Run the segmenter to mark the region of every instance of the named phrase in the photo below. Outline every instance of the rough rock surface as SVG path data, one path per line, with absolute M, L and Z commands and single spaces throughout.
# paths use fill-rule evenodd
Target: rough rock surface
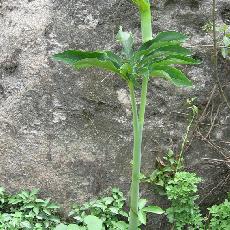
M 131 114 L 127 87 L 117 76 L 96 70 L 75 72 L 69 67 L 51 60 L 52 54 L 68 49 L 106 49 L 119 50 L 119 46 L 114 42 L 116 33 L 120 25 L 133 32 L 140 44 L 140 25 L 137 11 L 127 0 L 0 0 L 0 124 L 0 175 L 1 185 L 13 192 L 25 188 L 40 188 L 43 195 L 49 196 L 66 207 L 73 202 L 81 202 L 104 193 L 116 185 L 127 194 L 129 189 L 132 140 Z M 211 44 L 213 38 L 201 29 L 211 18 L 211 5 L 209 0 L 161 0 L 157 6 L 153 6 L 153 27 L 154 33 L 165 30 L 183 31 L 191 37 L 186 45 L 194 47 L 194 54 L 203 61 L 202 65 L 184 68 L 184 70 L 193 81 L 195 86 L 191 89 L 178 89 L 163 81 L 152 81 L 149 88 L 144 139 L 143 172 L 149 172 L 153 169 L 156 156 L 162 156 L 168 147 L 177 151 L 187 124 L 188 112 L 185 105 L 186 98 L 197 97 L 197 104 L 202 114 L 214 85 L 212 74 L 212 50 L 201 45 Z M 229 170 L 226 165 L 202 158 L 224 159 L 223 154 L 229 157 L 230 120 L 228 108 L 216 90 L 214 98 L 207 109 L 208 113 L 199 125 L 199 132 L 194 132 L 191 144 L 185 154 L 186 162 L 189 169 L 198 173 L 204 180 L 201 186 L 201 203 L 204 208 L 222 200 L 230 187 Z M 229 83 L 230 63 L 219 55 L 219 74 L 226 96 L 230 99 L 230 87 Z M 218 0 L 218 23 L 224 22 L 230 25 L 230 0 Z M 145 188 L 142 196 L 150 196 L 154 203 L 165 204 L 156 197 L 150 195 L 151 190 Z M 153 225 L 146 229 L 168 229 L 153 217 Z M 209 133 L 210 124 L 214 125 Z

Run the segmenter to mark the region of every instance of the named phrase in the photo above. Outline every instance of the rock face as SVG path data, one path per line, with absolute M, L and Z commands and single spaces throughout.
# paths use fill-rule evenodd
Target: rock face
M 138 43 L 140 43 L 140 25 L 137 11 L 128 0 L 0 0 L 0 100 L 1 104 L 0 115 L 0 184 L 12 192 L 20 189 L 40 188 L 43 195 L 52 198 L 67 207 L 74 202 L 81 202 L 104 193 L 112 187 L 119 186 L 127 195 L 130 183 L 130 166 L 132 142 L 131 114 L 127 87 L 117 76 L 97 70 L 92 70 L 76 72 L 69 67 L 51 60 L 52 54 L 68 49 L 106 49 L 119 50 L 119 46 L 114 42 L 116 33 L 120 25 L 125 29 L 133 32 Z M 174 30 L 186 33 L 190 38 L 186 45 L 193 47 L 194 55 L 204 62 L 198 66 L 189 66 L 183 69 L 194 83 L 194 87 L 190 89 L 178 89 L 163 81 L 157 80 L 151 82 L 149 88 L 144 137 L 143 171 L 147 173 L 153 170 L 156 156 L 162 157 L 166 149 L 170 147 L 177 152 L 188 122 L 188 111 L 185 106 L 186 98 L 197 97 L 197 105 L 202 113 L 208 102 L 214 86 L 212 75 L 212 49 L 203 45 L 212 43 L 212 37 L 201 29 L 211 18 L 211 6 L 209 0 L 163 0 L 153 7 L 153 27 L 154 33 L 165 30 Z M 197 130 L 193 133 L 191 142 L 185 153 L 185 157 L 188 168 L 202 176 L 204 180 L 201 187 L 201 203 L 204 208 L 216 202 L 222 201 L 226 192 L 230 188 L 229 169 L 226 164 L 211 160 L 206 160 L 202 158 L 220 159 L 229 156 L 230 120 L 228 108 L 216 89 Z M 225 93 L 230 101 L 230 87 L 229 83 L 230 61 L 224 59 L 219 55 L 219 77 Z M 218 24 L 224 22 L 230 26 L 230 0 L 218 0 Z M 168 229 L 160 224 L 161 220 L 156 220 L 154 224 L 146 229 Z M 151 192 L 146 187 L 143 191 L 143 196 L 150 196 Z M 151 196 L 154 203 L 160 202 L 157 197 Z

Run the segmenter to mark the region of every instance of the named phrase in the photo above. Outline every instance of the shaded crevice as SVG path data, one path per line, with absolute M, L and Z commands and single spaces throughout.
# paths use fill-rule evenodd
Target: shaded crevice
M 226 7 L 225 5 L 221 11 L 221 17 L 224 23 L 228 25 L 230 25 L 230 5 L 227 5 Z

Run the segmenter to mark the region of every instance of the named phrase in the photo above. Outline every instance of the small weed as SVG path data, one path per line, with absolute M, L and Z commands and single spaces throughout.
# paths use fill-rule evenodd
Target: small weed
M 224 23 L 217 27 L 216 26 L 217 41 L 218 45 L 221 50 L 221 52 L 222 56 L 226 59 L 230 59 L 230 26 Z M 205 32 L 209 33 L 213 31 L 213 22 L 210 22 L 210 21 L 206 23 L 202 28 Z
M 211 208 L 208 208 L 211 217 L 208 230 L 209 229 L 212 230 L 226 230 L 230 228 L 230 201 L 226 199 L 222 204 L 212 206 Z
M 57 216 L 57 211 L 59 208 L 59 206 L 51 202 L 50 203 L 50 199 L 44 200 L 37 197 L 38 190 L 34 190 L 30 192 L 26 191 L 21 192 L 11 196 L 5 193 L 4 189 L 0 187 L 0 229 L 8 229 L 12 230 L 17 229 L 34 229 L 38 230 L 43 229 L 48 229 L 53 227 L 60 223 L 60 219 Z
M 157 185 L 157 188 L 160 194 L 165 194 L 165 189 L 168 184 L 169 181 L 173 179 L 177 171 L 179 171 L 183 170 L 184 166 L 183 154 L 186 146 L 189 142 L 188 136 L 192 126 L 198 113 L 198 107 L 194 104 L 195 98 L 191 98 L 193 99 L 187 99 L 188 110 L 192 111 L 191 112 L 189 117 L 189 121 L 187 126 L 185 134 L 183 135 L 182 142 L 179 153 L 175 154 L 171 149 L 169 149 L 165 156 L 161 159 L 157 157 L 156 160 L 155 166 L 155 170 L 148 176 L 146 176 L 142 174 L 141 177 L 142 182 L 147 182 L 152 184 Z
M 145 182 L 157 185 L 157 187 L 159 191 L 162 195 L 165 194 L 165 188 L 170 180 L 175 177 L 176 170 L 178 166 L 178 160 L 177 160 L 175 155 L 172 150 L 168 150 L 168 151 L 165 157 L 163 157 L 163 160 L 162 160 L 158 158 L 156 159 L 155 170 L 148 176 L 146 176 L 142 175 L 142 182 Z
M 128 217 L 128 215 L 124 210 L 125 199 L 122 192 L 115 188 L 113 189 L 112 190 L 112 196 L 106 197 L 88 202 L 80 206 L 76 205 L 74 206 L 72 211 L 68 215 L 73 218 L 76 222 L 76 223 L 80 225 L 83 224 L 84 220 L 87 215 L 92 215 L 97 217 L 102 221 L 103 225 L 103 229 L 113 229 L 116 224 L 117 226 L 117 222 L 121 221 L 122 218 L 127 221 Z
M 166 210 L 167 216 L 170 223 L 172 223 L 175 228 L 179 230 L 186 227 L 190 229 L 201 229 L 203 226 L 203 222 L 202 224 L 203 219 L 198 206 L 195 202 L 199 196 L 196 195 L 197 189 L 197 183 L 201 182 L 201 178 L 197 177 L 196 174 L 187 172 L 177 172 L 173 180 L 169 181 L 166 187 L 166 193 L 168 198 L 171 202 L 171 207 Z

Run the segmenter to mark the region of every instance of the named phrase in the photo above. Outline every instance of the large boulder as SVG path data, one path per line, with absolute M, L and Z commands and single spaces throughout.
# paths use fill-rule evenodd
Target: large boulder
M 68 49 L 85 49 L 89 50 L 102 49 L 117 51 L 121 48 L 115 43 L 115 36 L 121 24 L 125 30 L 133 31 L 137 44 L 141 43 L 139 16 L 137 10 L 129 1 L 121 0 L 3 0 L 0 4 L 0 104 L 0 175 L 1 185 L 13 192 L 23 189 L 39 188 L 43 196 L 50 197 L 68 208 L 72 202 L 82 202 L 105 193 L 112 187 L 118 187 L 128 195 L 130 184 L 130 163 L 132 155 L 132 136 L 131 111 L 129 101 L 129 94 L 126 84 L 115 75 L 97 70 L 74 71 L 69 66 L 55 62 L 51 58 L 53 54 Z M 153 30 L 155 35 L 158 31 L 173 30 L 183 32 L 190 37 L 186 45 L 192 48 L 195 56 L 203 60 L 201 65 L 184 67 L 185 71 L 194 84 L 192 88 L 186 89 L 176 88 L 163 80 L 152 80 L 149 87 L 143 145 L 143 172 L 148 173 L 153 170 L 156 156 L 162 157 L 168 147 L 178 151 L 188 123 L 189 111 L 186 107 L 186 98 L 197 97 L 196 103 L 202 113 L 208 102 L 215 83 L 213 75 L 212 47 L 206 45 L 212 44 L 212 36 L 201 29 L 211 20 L 211 5 L 209 0 L 165 0 L 153 5 Z M 185 153 L 186 165 L 191 171 L 195 171 L 204 179 L 201 186 L 201 204 L 204 208 L 214 203 L 223 201 L 226 192 L 229 188 L 229 169 L 226 164 L 212 159 L 224 160 L 229 151 L 230 124 L 229 109 L 216 88 L 214 95 L 198 127 L 190 137 L 191 141 Z M 219 76 L 226 96 L 230 100 L 230 88 L 229 83 L 230 61 L 224 60 L 219 54 Z M 217 22 L 230 24 L 230 0 L 218 0 Z M 164 202 L 154 195 L 147 185 L 141 192 L 142 196 L 151 197 L 151 201 L 164 206 Z M 146 229 L 167 229 L 162 225 L 164 220 L 153 218 L 153 225 Z

